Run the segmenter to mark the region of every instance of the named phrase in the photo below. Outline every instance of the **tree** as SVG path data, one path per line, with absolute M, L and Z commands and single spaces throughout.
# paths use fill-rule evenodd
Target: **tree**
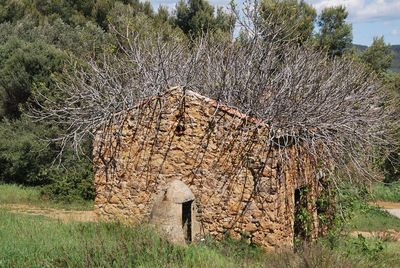
M 49 45 L 45 44 L 41 42 L 29 43 L 16 39 L 12 39 L 0 47 L 0 118 L 5 116 L 11 118 L 18 118 L 21 113 L 18 105 L 25 103 L 31 94 L 32 87 L 36 84 L 44 84 L 49 87 L 51 83 L 51 75 L 55 72 L 61 71 L 62 67 L 62 62 L 65 56 L 62 52 Z
M 390 44 L 386 44 L 384 41 L 384 36 L 380 37 L 375 37 L 371 46 L 361 54 L 360 58 L 372 68 L 376 73 L 381 74 L 385 72 L 390 68 L 392 61 L 394 57 L 393 53 L 392 53 Z
M 346 22 L 348 15 L 348 13 L 343 5 L 338 7 L 333 7 L 325 8 L 318 17 L 317 22 L 320 29 L 319 33 L 317 35 L 318 42 L 320 49 L 328 51 L 329 55 L 334 56 L 340 56 L 344 54 L 347 50 L 351 49 L 352 45 L 352 26 Z
M 279 38 L 296 42 L 301 44 L 307 41 L 312 35 L 314 28 L 314 24 L 316 17 L 316 11 L 313 7 L 301 0 L 300 2 L 296 0 L 264 0 L 261 4 L 261 13 L 264 18 L 271 16 L 275 17 L 275 27 L 281 28 L 281 33 Z
M 170 19 L 170 15 L 167 7 L 161 6 L 159 6 L 159 8 L 155 17 L 155 19 L 161 22 L 166 22 Z
M 214 7 L 209 4 L 207 0 L 189 0 L 186 3 L 184 0 L 180 0 L 176 7 L 176 16 L 175 21 L 176 25 L 182 29 L 185 34 L 192 37 L 197 37 L 206 32 L 213 31 L 221 31 L 225 33 L 231 33 L 233 29 L 234 23 L 233 16 L 222 11 L 222 9 L 218 9 L 215 17 L 214 11 Z

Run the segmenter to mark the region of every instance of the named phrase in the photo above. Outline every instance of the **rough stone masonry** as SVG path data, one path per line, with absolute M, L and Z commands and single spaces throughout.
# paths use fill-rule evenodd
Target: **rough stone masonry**
M 315 239 L 320 232 L 316 201 L 321 191 L 317 177 L 317 164 L 298 146 L 289 146 L 282 147 L 268 145 L 268 126 L 235 110 L 194 92 L 177 88 L 173 88 L 163 95 L 150 98 L 131 109 L 120 114 L 119 120 L 114 120 L 97 132 L 94 144 L 94 160 L 96 193 L 95 208 L 98 215 L 105 220 L 121 221 L 127 224 L 152 223 L 170 240 L 177 243 L 195 242 L 208 235 L 220 240 L 228 235 L 237 239 L 241 238 L 267 249 L 275 249 L 292 247 L 296 236 L 296 212 L 307 213 L 308 221 L 302 223 L 302 232 L 310 239 Z

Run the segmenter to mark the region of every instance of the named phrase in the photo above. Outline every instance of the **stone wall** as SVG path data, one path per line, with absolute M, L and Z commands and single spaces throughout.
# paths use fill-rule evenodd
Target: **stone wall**
M 310 158 L 296 146 L 286 148 L 284 153 L 277 154 L 277 148 L 267 147 L 268 128 L 255 120 L 226 107 L 221 106 L 214 101 L 188 91 L 184 98 L 181 89 L 173 89 L 162 97 L 152 99 L 121 115 L 123 122 L 114 123 L 98 131 L 94 145 L 95 180 L 96 192 L 96 211 L 103 219 L 120 221 L 130 224 L 134 224 L 148 221 L 156 198 L 172 180 L 180 180 L 188 186 L 194 195 L 201 235 L 211 235 L 219 240 L 228 234 L 235 238 L 244 238 L 267 249 L 289 247 L 293 246 L 294 202 L 294 189 L 305 186 L 309 188 L 307 208 L 312 217 L 310 238 L 316 238 L 318 226 L 315 204 L 315 197 L 318 193 L 315 176 L 314 164 Z M 285 154 L 285 162 L 280 158 Z

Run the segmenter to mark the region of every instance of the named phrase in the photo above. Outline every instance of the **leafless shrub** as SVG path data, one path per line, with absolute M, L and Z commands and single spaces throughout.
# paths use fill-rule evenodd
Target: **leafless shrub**
M 368 174 L 365 164 L 389 145 L 390 117 L 391 112 L 386 99 L 386 94 L 374 76 L 349 58 L 329 58 L 326 54 L 308 46 L 299 46 L 279 37 L 280 32 L 291 26 L 274 25 L 274 16 L 260 17 L 258 10 L 258 2 L 254 1 L 245 5 L 243 18 L 235 11 L 242 32 L 240 41 L 226 40 L 217 40 L 211 35 L 206 35 L 194 41 L 187 41 L 178 33 L 164 34 L 162 30 L 147 34 L 145 38 L 128 25 L 123 32 L 115 30 L 121 41 L 119 48 L 122 53 L 115 55 L 106 55 L 101 63 L 90 60 L 85 67 L 76 67 L 58 82 L 58 89 L 62 97 L 57 99 L 40 96 L 37 108 L 32 110 L 32 115 L 39 120 L 53 119 L 66 129 L 66 135 L 58 139 L 63 143 L 72 142 L 78 150 L 83 138 L 94 133 L 100 126 L 121 116 L 121 112 L 150 97 L 160 95 L 172 86 L 178 86 L 195 91 L 232 107 L 249 116 L 260 120 L 271 128 L 267 144 L 282 147 L 295 144 L 304 147 L 324 167 L 345 166 L 350 162 L 361 172 Z

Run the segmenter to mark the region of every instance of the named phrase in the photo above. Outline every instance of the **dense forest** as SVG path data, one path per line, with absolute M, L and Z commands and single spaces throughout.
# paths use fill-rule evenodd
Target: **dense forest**
M 173 11 L 161 6 L 157 11 L 149 3 L 136 0 L 90 0 L 86 1 L 66 0 L 0 0 L 0 182 L 37 186 L 42 186 L 43 194 L 49 198 L 66 201 L 74 199 L 94 199 L 94 192 L 92 181 L 91 150 L 91 137 L 85 137 L 78 149 L 60 139 L 67 130 L 50 119 L 39 120 L 29 111 L 38 110 L 47 103 L 64 97 L 57 88 L 67 75 L 74 71 L 74 66 L 82 66 L 91 61 L 100 64 L 104 58 L 117 58 L 121 53 L 121 34 L 128 25 L 145 36 L 155 29 L 163 29 L 166 38 L 175 38 L 184 39 L 190 42 L 206 33 L 218 39 L 228 39 L 238 43 L 246 41 L 235 27 L 237 23 L 231 10 L 213 7 L 205 0 L 197 0 L 179 1 Z M 375 73 L 377 78 L 396 96 L 400 91 L 400 75 L 392 71 L 399 71 L 400 53 L 399 46 L 388 46 L 382 38 L 376 38 L 371 46 L 359 52 L 353 48 L 351 26 L 346 21 L 348 14 L 344 7 L 328 8 L 317 14 L 316 10 L 303 1 L 287 0 L 263 0 L 259 9 L 266 16 L 273 14 L 276 18 L 276 27 L 287 24 L 296 25 L 295 29 L 287 32 L 282 31 L 282 35 L 298 46 L 305 46 L 324 51 L 330 58 L 341 57 L 349 57 L 361 63 Z M 400 179 L 400 173 L 396 170 L 400 165 L 400 149 L 375 164 L 384 173 L 388 182 Z

